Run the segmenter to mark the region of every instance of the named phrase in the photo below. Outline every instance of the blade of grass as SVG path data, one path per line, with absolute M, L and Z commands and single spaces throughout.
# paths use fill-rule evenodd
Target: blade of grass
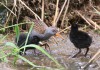
M 33 47 L 37 49 L 47 56 L 59 66 L 61 66 L 55 59 L 46 52 L 43 48 L 39 46 L 34 44 L 29 44 L 31 45 L 27 45 L 20 48 L 21 49 L 25 48 L 26 47 Z
M 28 63 L 34 67 L 41 67 L 43 66 L 39 66 L 34 64 L 25 58 L 19 55 L 16 56 L 20 58 L 23 60 Z
M 8 58 L 7 60 L 6 55 L 3 50 L 0 50 L 0 60 L 4 62 L 8 62 Z M 2 59 L 2 57 L 3 57 L 3 58 Z
M 29 30 L 25 43 L 26 46 L 28 39 L 28 38 L 33 28 L 34 24 L 34 22 L 32 22 L 32 24 Z
M 17 47 L 16 46 L 14 43 L 10 42 L 7 42 L 6 41 L 5 46 L 9 46 L 17 49 L 19 48 Z
M 9 34 L 5 35 L 1 40 L 0 38 L 0 41 L 3 41 L 8 35 Z
M 10 53 L 6 54 L 5 56 L 5 54 L 1 56 L 3 57 L 0 57 L 1 60 L 6 58 L 8 56 L 12 54 Z
M 1 59 L 2 59 L 10 55 L 13 55 L 15 56 L 13 64 L 14 63 L 15 65 L 16 60 L 19 58 L 23 60 L 28 63 L 34 67 L 41 67 L 43 66 L 39 66 L 34 64 L 25 58 L 21 56 L 18 54 L 17 54 L 16 50 L 19 50 L 14 43 L 8 42 L 4 45 L 13 47 L 12 52 L 7 54 L 8 55 L 5 55 L 1 57 L 0 58 Z M 23 47 L 24 49 L 24 46 Z M 14 54 L 14 53 L 15 53 L 16 54 Z
M 30 28 L 26 39 L 25 44 L 26 45 L 30 34 L 33 28 L 34 24 L 34 22 L 33 22 Z M 25 52 L 25 48 L 24 47 L 24 51 L 23 54 Z
M 20 32 L 19 27 L 17 24 L 15 27 L 15 31 L 17 39 L 17 42 L 18 44 Z
M 7 41 L 6 46 L 10 46 L 14 48 L 14 49 L 18 49 L 19 50 L 29 47 L 32 47 L 37 49 L 47 56 L 49 57 L 47 58 L 49 58 L 59 66 L 62 68 L 64 68 L 51 56 L 49 55 L 51 54 L 49 54 L 41 47 L 37 45 L 32 44 L 28 45 L 26 45 L 22 47 L 19 49 L 18 48 L 17 46 L 16 48 L 16 45 L 14 43 L 8 42 Z M 23 57 L 19 55 L 15 54 L 17 56 L 31 65 L 35 67 L 41 67 L 39 66 L 38 66 L 30 62 L 30 61 Z M 14 53 L 14 52 L 13 51 L 13 53 Z M 10 55 L 10 54 L 9 53 L 9 55 Z
M 19 25 L 17 26 L 24 24 L 31 24 L 33 22 L 24 22 L 26 23 L 21 23 L 9 26 L 2 28 L 0 28 L 0 30 L 1 30 L 12 27 Z

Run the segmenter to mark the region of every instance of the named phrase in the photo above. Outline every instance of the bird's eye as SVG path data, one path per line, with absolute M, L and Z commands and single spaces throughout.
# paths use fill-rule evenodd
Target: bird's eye
M 57 32 L 57 30 L 52 30 L 52 32 Z

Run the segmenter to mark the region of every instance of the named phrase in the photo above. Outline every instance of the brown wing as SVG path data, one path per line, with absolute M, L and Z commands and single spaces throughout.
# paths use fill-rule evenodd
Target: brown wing
M 43 34 L 45 31 L 47 27 L 47 25 L 39 20 L 36 20 L 35 18 L 35 20 L 31 18 L 27 17 L 24 18 L 25 22 L 34 22 L 34 25 L 33 29 L 37 32 Z M 30 28 L 31 24 L 28 24 L 28 30 Z
M 46 29 L 45 26 L 44 27 L 41 23 L 40 25 L 40 21 L 36 20 L 32 21 L 34 22 L 34 27 L 33 28 L 36 32 L 43 33 L 44 33 Z

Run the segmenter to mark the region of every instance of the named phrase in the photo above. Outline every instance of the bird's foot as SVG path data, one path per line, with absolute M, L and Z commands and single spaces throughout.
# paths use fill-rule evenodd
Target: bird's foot
M 19 52 L 19 55 L 26 55 L 26 53 L 24 52 Z
M 71 57 L 74 58 L 78 55 L 74 55 L 74 56 Z
M 93 55 L 84 55 L 84 57 L 89 58 L 93 57 L 91 56 Z
M 43 54 L 39 51 L 37 50 L 36 50 L 34 52 L 34 56 L 38 56 Z
M 40 44 L 40 46 L 44 46 L 46 50 L 50 52 L 51 53 L 50 47 L 48 43 L 43 43 L 45 44 Z

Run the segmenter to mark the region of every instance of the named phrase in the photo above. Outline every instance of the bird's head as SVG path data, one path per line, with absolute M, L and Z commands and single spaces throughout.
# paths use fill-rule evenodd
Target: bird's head
M 47 33 L 51 35 L 55 35 L 58 31 L 59 30 L 55 27 L 51 26 L 52 27 L 48 27 L 46 30 L 46 34 Z
M 59 37 L 63 39 L 63 38 L 60 33 L 59 33 L 57 28 L 52 26 L 50 27 L 48 27 L 45 32 L 45 33 L 49 35 L 54 36 L 54 35 Z
M 79 25 L 77 23 L 79 22 L 75 23 L 71 23 L 71 30 L 78 30 Z

